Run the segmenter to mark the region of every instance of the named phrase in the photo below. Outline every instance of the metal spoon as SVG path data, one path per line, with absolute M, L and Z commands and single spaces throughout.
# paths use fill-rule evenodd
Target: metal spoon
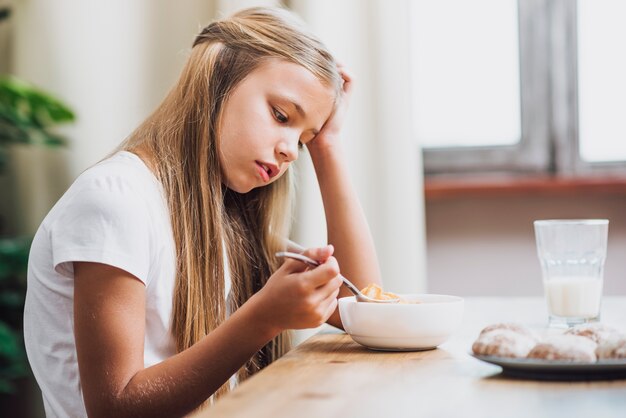
M 399 303 L 399 298 L 392 299 L 386 300 L 379 300 L 371 298 L 361 293 L 359 289 L 347 279 L 342 275 L 340 275 L 344 285 L 356 296 L 357 301 L 361 302 L 380 303 Z M 275 257 L 283 257 L 295 259 L 305 263 L 313 267 L 317 267 L 321 264 L 319 262 L 304 255 L 296 253 L 290 252 L 277 252 Z

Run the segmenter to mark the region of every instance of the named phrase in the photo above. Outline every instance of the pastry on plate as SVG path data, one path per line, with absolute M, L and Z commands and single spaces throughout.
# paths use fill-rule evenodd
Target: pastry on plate
M 601 323 L 598 322 L 594 323 L 587 323 L 578 325 L 571 328 L 564 333 L 570 335 L 576 335 L 588 338 L 592 340 L 598 344 L 602 344 L 611 340 L 615 337 L 619 335 L 619 331 L 616 329 Z
M 619 359 L 626 359 L 626 335 L 622 334 L 617 334 L 610 339 L 599 344 L 596 350 L 596 354 L 598 359 L 602 360 Z
M 580 362 L 595 362 L 597 358 L 595 352 L 597 345 L 594 341 L 589 338 L 570 334 L 564 334 L 560 335 L 555 335 L 548 337 L 543 341 L 538 343 L 528 354 L 528 358 L 563 361 Z
M 495 328 L 490 330 L 482 332 L 472 346 L 472 349 L 475 354 L 492 356 L 516 358 L 524 358 L 536 344 L 536 340 L 530 336 L 513 330 L 508 328 Z
M 534 340 L 538 342 L 540 338 L 536 333 L 529 328 L 523 325 L 516 323 L 510 322 L 512 323 L 497 323 L 490 325 L 486 327 L 481 331 L 481 335 L 488 333 L 494 330 L 503 329 L 509 330 L 517 333 L 525 335 Z

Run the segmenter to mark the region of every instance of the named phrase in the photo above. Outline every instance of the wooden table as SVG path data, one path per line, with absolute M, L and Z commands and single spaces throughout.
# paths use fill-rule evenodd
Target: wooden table
M 368 350 L 353 342 L 346 333 L 317 334 L 218 401 L 215 405 L 197 414 L 196 418 L 223 417 L 296 417 L 300 418 L 355 417 L 569 417 L 626 417 L 626 380 L 586 382 L 555 382 L 513 379 L 501 375 L 499 367 L 479 361 L 469 355 L 471 344 L 483 326 L 500 321 L 517 321 L 536 328 L 545 327 L 547 315 L 544 300 L 540 298 L 466 298 L 463 326 L 450 340 L 435 350 L 419 352 L 379 352 Z M 602 322 L 626 329 L 626 297 L 606 297 L 603 303 Z

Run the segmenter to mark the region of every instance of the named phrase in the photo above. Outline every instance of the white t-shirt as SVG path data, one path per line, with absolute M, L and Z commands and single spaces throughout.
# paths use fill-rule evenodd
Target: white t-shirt
M 146 289 L 146 317 L 144 351 L 144 366 L 149 367 L 175 354 L 175 343 L 170 329 L 173 294 L 175 279 L 175 248 L 168 209 L 161 184 L 139 157 L 132 153 L 121 151 L 82 173 L 44 219 L 33 240 L 29 258 L 27 291 L 24 315 L 24 338 L 29 361 L 43 395 L 45 410 L 48 417 L 77 417 L 86 416 L 79 376 L 73 328 L 73 304 L 74 282 L 73 262 L 78 261 L 103 263 L 125 270 L 144 282 Z M 230 289 L 230 280 L 226 277 L 226 296 Z

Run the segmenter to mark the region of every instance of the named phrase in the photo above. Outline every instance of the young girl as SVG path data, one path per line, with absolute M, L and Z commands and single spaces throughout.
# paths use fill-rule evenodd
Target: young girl
M 305 32 L 287 11 L 254 8 L 210 24 L 197 36 L 189 59 L 177 84 L 154 113 L 108 158 L 81 174 L 44 220 L 35 237 L 30 254 L 24 332 L 29 359 L 42 392 L 47 416 L 172 417 L 189 413 L 211 397 L 229 391 L 231 375 L 241 381 L 282 355 L 288 348 L 287 330 L 315 327 L 325 322 L 341 328 L 336 299 L 349 294 L 341 286 L 338 267 L 359 286 L 380 282 L 374 246 L 355 193 L 348 179 L 338 135 L 351 91 L 351 78 L 317 39 Z M 313 270 L 295 260 L 278 260 L 275 252 L 294 248 L 287 240 L 291 218 L 291 174 L 288 168 L 305 146 L 311 154 L 321 189 L 331 246 L 309 249 L 304 253 L 324 263 Z

